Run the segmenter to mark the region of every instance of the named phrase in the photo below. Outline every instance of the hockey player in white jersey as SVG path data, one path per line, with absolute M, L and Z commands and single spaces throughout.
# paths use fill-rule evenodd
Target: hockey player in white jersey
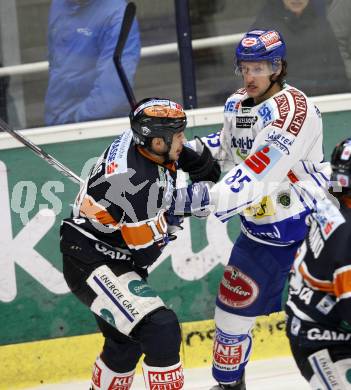
M 229 97 L 224 108 L 224 124 L 220 133 L 209 135 L 206 139 L 207 144 L 227 174 L 211 189 L 210 193 L 216 216 L 224 222 L 234 215 L 240 212 L 241 232 L 235 243 L 218 290 L 215 314 L 216 330 L 213 353 L 213 375 L 218 384 L 212 389 L 245 389 L 244 371 L 252 349 L 252 330 L 257 316 L 270 314 L 281 310 L 281 293 L 296 252 L 307 232 L 305 218 L 314 207 L 317 198 L 326 196 L 323 189 L 327 185 L 330 173 L 329 163 L 324 163 L 322 141 L 323 137 L 321 113 L 304 93 L 285 83 L 287 68 L 285 42 L 278 31 L 248 31 L 236 48 L 236 72 L 242 76 L 244 87 Z

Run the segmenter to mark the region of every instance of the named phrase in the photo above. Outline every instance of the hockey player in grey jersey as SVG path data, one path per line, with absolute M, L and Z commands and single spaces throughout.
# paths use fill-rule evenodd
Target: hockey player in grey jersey
M 181 336 L 176 314 L 165 306 L 163 301 L 147 282 L 148 268 L 161 255 L 163 248 L 175 238 L 173 230 L 181 224 L 171 210 L 185 211 L 173 204 L 195 189 L 196 185 L 190 185 L 178 194 L 176 187 L 177 168 L 181 167 L 188 172 L 193 182 L 204 180 L 217 181 L 220 174 L 219 166 L 204 146 L 201 155 L 183 146 L 186 116 L 181 105 L 167 99 L 149 98 L 140 102 L 130 114 L 131 128 L 119 136 L 103 153 L 96 163 L 76 199 L 71 217 L 64 220 L 61 227 L 61 250 L 63 254 L 63 272 L 68 285 L 72 291 L 94 314 L 105 339 L 101 355 L 97 357 L 94 367 L 91 385 L 91 390 L 131 389 L 136 364 L 144 353 L 143 367 L 146 389 L 162 388 L 173 389 L 183 389 L 184 381 L 179 353 Z M 190 204 L 187 212 L 197 214 Z M 186 200 L 179 202 L 185 206 Z
M 329 200 L 317 203 L 317 209 L 307 219 L 309 230 L 308 234 L 296 257 L 290 278 L 289 289 L 289 298 L 286 305 L 287 319 L 287 334 L 290 340 L 290 345 L 297 365 L 301 373 L 310 384 L 312 389 L 326 390 L 331 389 L 346 390 L 351 388 L 351 138 L 343 141 L 335 147 L 331 159 L 333 170 L 333 186 L 330 192 L 340 201 L 340 209 Z

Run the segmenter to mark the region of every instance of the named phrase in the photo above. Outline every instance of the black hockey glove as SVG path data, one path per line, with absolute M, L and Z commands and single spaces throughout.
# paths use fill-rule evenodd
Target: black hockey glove
M 209 181 L 214 183 L 218 182 L 221 174 L 221 170 L 219 164 L 213 157 L 209 149 L 203 142 L 200 138 L 196 136 L 195 138 L 198 146 L 200 150 L 200 154 L 188 147 L 184 146 L 178 161 L 178 165 L 183 171 L 188 173 L 192 182 Z

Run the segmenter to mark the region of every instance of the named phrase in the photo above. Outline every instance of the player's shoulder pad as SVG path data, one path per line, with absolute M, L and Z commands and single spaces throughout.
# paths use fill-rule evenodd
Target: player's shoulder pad
M 236 113 L 238 110 L 241 101 L 245 99 L 246 97 L 246 89 L 242 88 L 241 88 L 228 97 L 225 104 L 224 108 L 224 112 L 227 113 Z

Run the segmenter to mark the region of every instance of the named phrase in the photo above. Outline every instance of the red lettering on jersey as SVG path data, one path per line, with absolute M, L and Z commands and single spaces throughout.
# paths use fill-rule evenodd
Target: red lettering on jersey
M 278 127 L 279 128 L 283 128 L 284 125 L 286 121 L 290 108 L 289 102 L 287 96 L 284 94 L 278 96 L 273 98 L 276 102 L 278 108 L 279 114 L 279 118 L 272 122 L 272 126 Z
M 294 89 L 289 89 L 288 91 L 290 92 L 293 98 L 294 102 L 294 109 L 295 109 L 293 117 L 291 122 L 287 130 L 289 132 L 295 136 L 297 136 L 299 133 L 303 125 L 307 115 L 307 102 L 305 97 L 298 91 Z
M 270 159 L 267 155 L 269 152 L 270 148 L 267 146 L 261 150 L 257 152 L 253 155 L 244 160 L 244 163 L 253 171 L 257 174 L 258 174 L 262 173 L 264 169 L 268 166 L 271 160 Z

